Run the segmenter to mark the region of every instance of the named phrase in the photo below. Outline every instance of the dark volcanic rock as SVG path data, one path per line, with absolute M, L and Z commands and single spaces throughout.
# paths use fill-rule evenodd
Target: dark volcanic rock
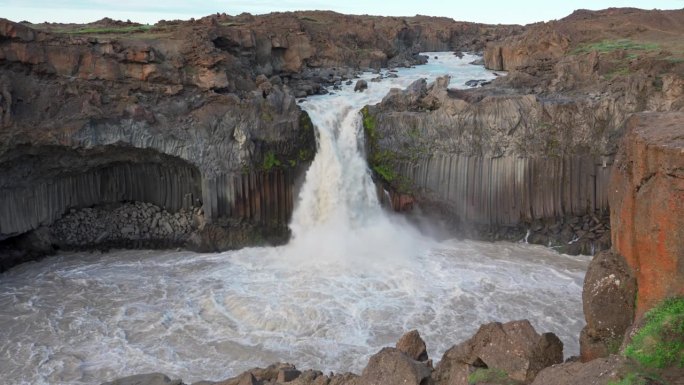
M 511 380 L 527 382 L 532 381 L 539 371 L 548 366 L 562 362 L 563 356 L 563 343 L 552 333 L 538 334 L 527 320 L 504 323 L 492 323 L 481 326 L 477 333 L 470 339 L 447 350 L 433 373 L 432 377 L 436 384 L 453 385 L 468 385 L 468 375 L 478 368 L 485 369 L 496 369 L 504 371 Z

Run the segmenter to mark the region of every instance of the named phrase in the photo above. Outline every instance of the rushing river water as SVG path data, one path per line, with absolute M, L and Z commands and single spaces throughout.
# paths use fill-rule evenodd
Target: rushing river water
M 432 53 L 429 65 L 399 71 L 399 78 L 370 82 L 368 91 L 355 94 L 351 85 L 333 95 L 310 98 L 302 104 L 319 130 L 319 150 L 306 178 L 292 220 L 293 240 L 286 246 L 274 248 L 253 248 L 217 254 L 198 254 L 187 252 L 135 251 L 65 254 L 20 266 L 0 275 L 0 367 L 3 384 L 95 384 L 126 375 L 158 371 L 189 381 L 224 379 L 250 368 L 280 361 L 325 371 L 361 371 L 370 356 L 384 346 L 392 345 L 402 333 L 416 327 L 425 339 L 432 359 L 438 360 L 447 348 L 471 336 L 482 323 L 528 318 L 539 332 L 553 331 L 564 341 L 566 356 L 578 353 L 577 339 L 583 323 L 581 300 L 582 282 L 589 258 L 560 255 L 543 247 L 509 243 L 487 243 L 464 241 L 436 242 L 380 208 L 363 156 L 359 110 L 365 104 L 377 103 L 392 87 L 405 87 L 415 79 L 451 73 L 454 88 L 468 80 L 494 77 L 481 67 L 466 64 L 475 57 L 457 58 L 450 53 Z

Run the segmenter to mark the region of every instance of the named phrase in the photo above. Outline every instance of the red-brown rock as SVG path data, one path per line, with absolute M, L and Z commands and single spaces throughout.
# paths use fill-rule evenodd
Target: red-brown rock
M 642 113 L 632 116 L 626 124 L 626 133 L 611 176 L 612 195 L 610 200 L 613 249 L 623 256 L 636 275 L 638 289 L 636 313 L 637 317 L 666 297 L 684 294 L 684 112 L 666 113 Z
M 396 345 L 396 348 L 406 354 L 411 358 L 418 361 L 424 361 L 428 360 L 428 355 L 425 343 L 417 330 L 413 330 L 404 334 L 399 340 Z

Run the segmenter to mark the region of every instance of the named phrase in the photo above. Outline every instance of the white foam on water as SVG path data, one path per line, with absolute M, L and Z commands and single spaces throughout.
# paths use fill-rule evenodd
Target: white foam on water
M 384 346 L 393 345 L 404 332 L 416 327 L 425 339 L 432 359 L 438 360 L 447 348 L 471 336 L 483 322 L 529 319 L 539 332 L 553 331 L 565 342 L 565 356 L 578 353 L 577 339 L 582 326 L 581 286 L 589 258 L 561 255 L 542 247 L 523 244 L 462 241 L 434 242 L 379 207 L 361 149 L 359 108 L 379 101 L 391 87 L 405 87 L 415 79 L 451 73 L 453 87 L 467 80 L 494 76 L 479 67 L 466 64 L 475 57 L 457 58 L 450 53 L 438 53 L 429 65 L 399 71 L 400 78 L 369 83 L 368 91 L 354 94 L 352 85 L 334 95 L 311 98 L 302 103 L 319 129 L 319 150 L 306 178 L 292 221 L 293 241 L 279 248 L 251 248 L 217 254 L 151 251 L 118 251 L 104 254 L 70 253 L 19 266 L 0 276 L 0 370 L 7 384 L 96 384 L 121 376 L 157 371 L 189 381 L 225 379 L 247 369 L 280 361 L 294 362 L 299 368 L 360 372 L 370 356 Z

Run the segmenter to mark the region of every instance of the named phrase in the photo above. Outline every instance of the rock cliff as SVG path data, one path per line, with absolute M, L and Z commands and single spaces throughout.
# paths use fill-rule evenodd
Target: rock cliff
M 455 89 L 448 78 L 442 78 L 430 85 L 420 80 L 404 90 L 393 90 L 380 104 L 363 109 L 369 160 L 378 181 L 391 192 L 394 209 L 402 211 L 416 204 L 434 212 L 444 214 L 461 227 L 480 226 L 492 238 L 521 238 L 526 229 L 532 231 L 530 242 L 556 245 L 566 252 L 591 254 L 595 250 L 607 248 L 610 244 L 607 221 L 610 169 L 624 131 L 624 124 L 632 113 L 643 111 L 678 111 L 684 109 L 684 60 L 678 52 L 679 44 L 670 34 L 681 36 L 684 11 L 650 11 L 624 9 L 595 12 L 583 11 L 562 20 L 528 26 L 525 32 L 487 45 L 485 61 L 490 68 L 511 70 L 508 74 L 483 87 L 464 90 Z M 657 30 L 658 22 L 668 25 L 679 22 L 670 33 Z M 632 38 L 647 38 L 660 43 L 636 43 Z M 499 47 L 506 59 L 491 59 Z M 635 23 L 628 28 L 617 24 L 626 20 Z M 602 33 L 599 26 L 615 25 Z M 503 66 L 491 64 L 502 60 L 510 64 Z M 584 225 L 572 228 L 578 221 Z M 523 230 L 510 230 L 522 226 Z
M 293 206 L 297 183 L 315 153 L 314 127 L 296 103 L 298 97 L 327 92 L 324 87 L 350 80 L 359 69 L 412 65 L 426 60 L 416 54 L 422 50 L 483 49 L 486 41 L 523 30 L 517 26 L 488 26 L 430 17 L 394 18 L 343 15 L 319 11 L 232 16 L 219 14 L 191 21 L 163 21 L 153 26 L 104 19 L 87 25 L 44 24 L 32 25 L 0 20 L 0 257 L 0 269 L 58 248 L 186 246 L 201 251 L 221 250 L 261 242 L 283 242 L 288 236 L 287 225 Z M 135 226 L 115 225 L 122 214 L 137 220 Z M 86 229 L 75 220 L 61 219 L 67 214 L 93 224 Z M 161 221 L 168 213 L 174 219 Z
M 191 225 L 178 227 L 179 233 L 165 221 L 158 221 L 146 232 L 130 231 L 131 236 L 120 239 L 117 246 L 152 247 L 158 245 L 185 245 L 202 250 L 243 246 L 259 238 L 268 240 L 286 237 L 295 181 L 315 154 L 314 130 L 307 116 L 298 108 L 292 91 L 285 85 L 253 86 L 230 92 L 232 81 L 250 81 L 250 74 L 214 45 L 201 27 L 191 26 L 184 32 L 199 31 L 186 40 L 173 34 L 163 39 L 147 39 L 143 36 L 96 37 L 42 32 L 6 20 L 0 23 L 0 54 L 3 126 L 0 132 L 0 219 L 0 238 L 6 266 L 21 260 L 22 247 L 30 243 L 19 238 L 38 228 L 47 228 L 41 244 L 49 250 L 51 244 L 61 248 L 98 247 L 111 237 L 111 231 L 86 235 L 76 228 L 50 227 L 70 210 L 138 201 L 149 203 L 171 213 L 201 207 Z M 216 227 L 249 232 L 239 241 L 218 243 L 211 239 Z
M 635 272 L 638 289 L 636 311 L 637 317 L 665 298 L 684 295 L 684 215 L 684 112 L 659 114 L 643 113 L 632 116 L 627 124 L 627 131 L 618 155 L 612 176 L 611 213 L 613 249 L 623 257 Z

